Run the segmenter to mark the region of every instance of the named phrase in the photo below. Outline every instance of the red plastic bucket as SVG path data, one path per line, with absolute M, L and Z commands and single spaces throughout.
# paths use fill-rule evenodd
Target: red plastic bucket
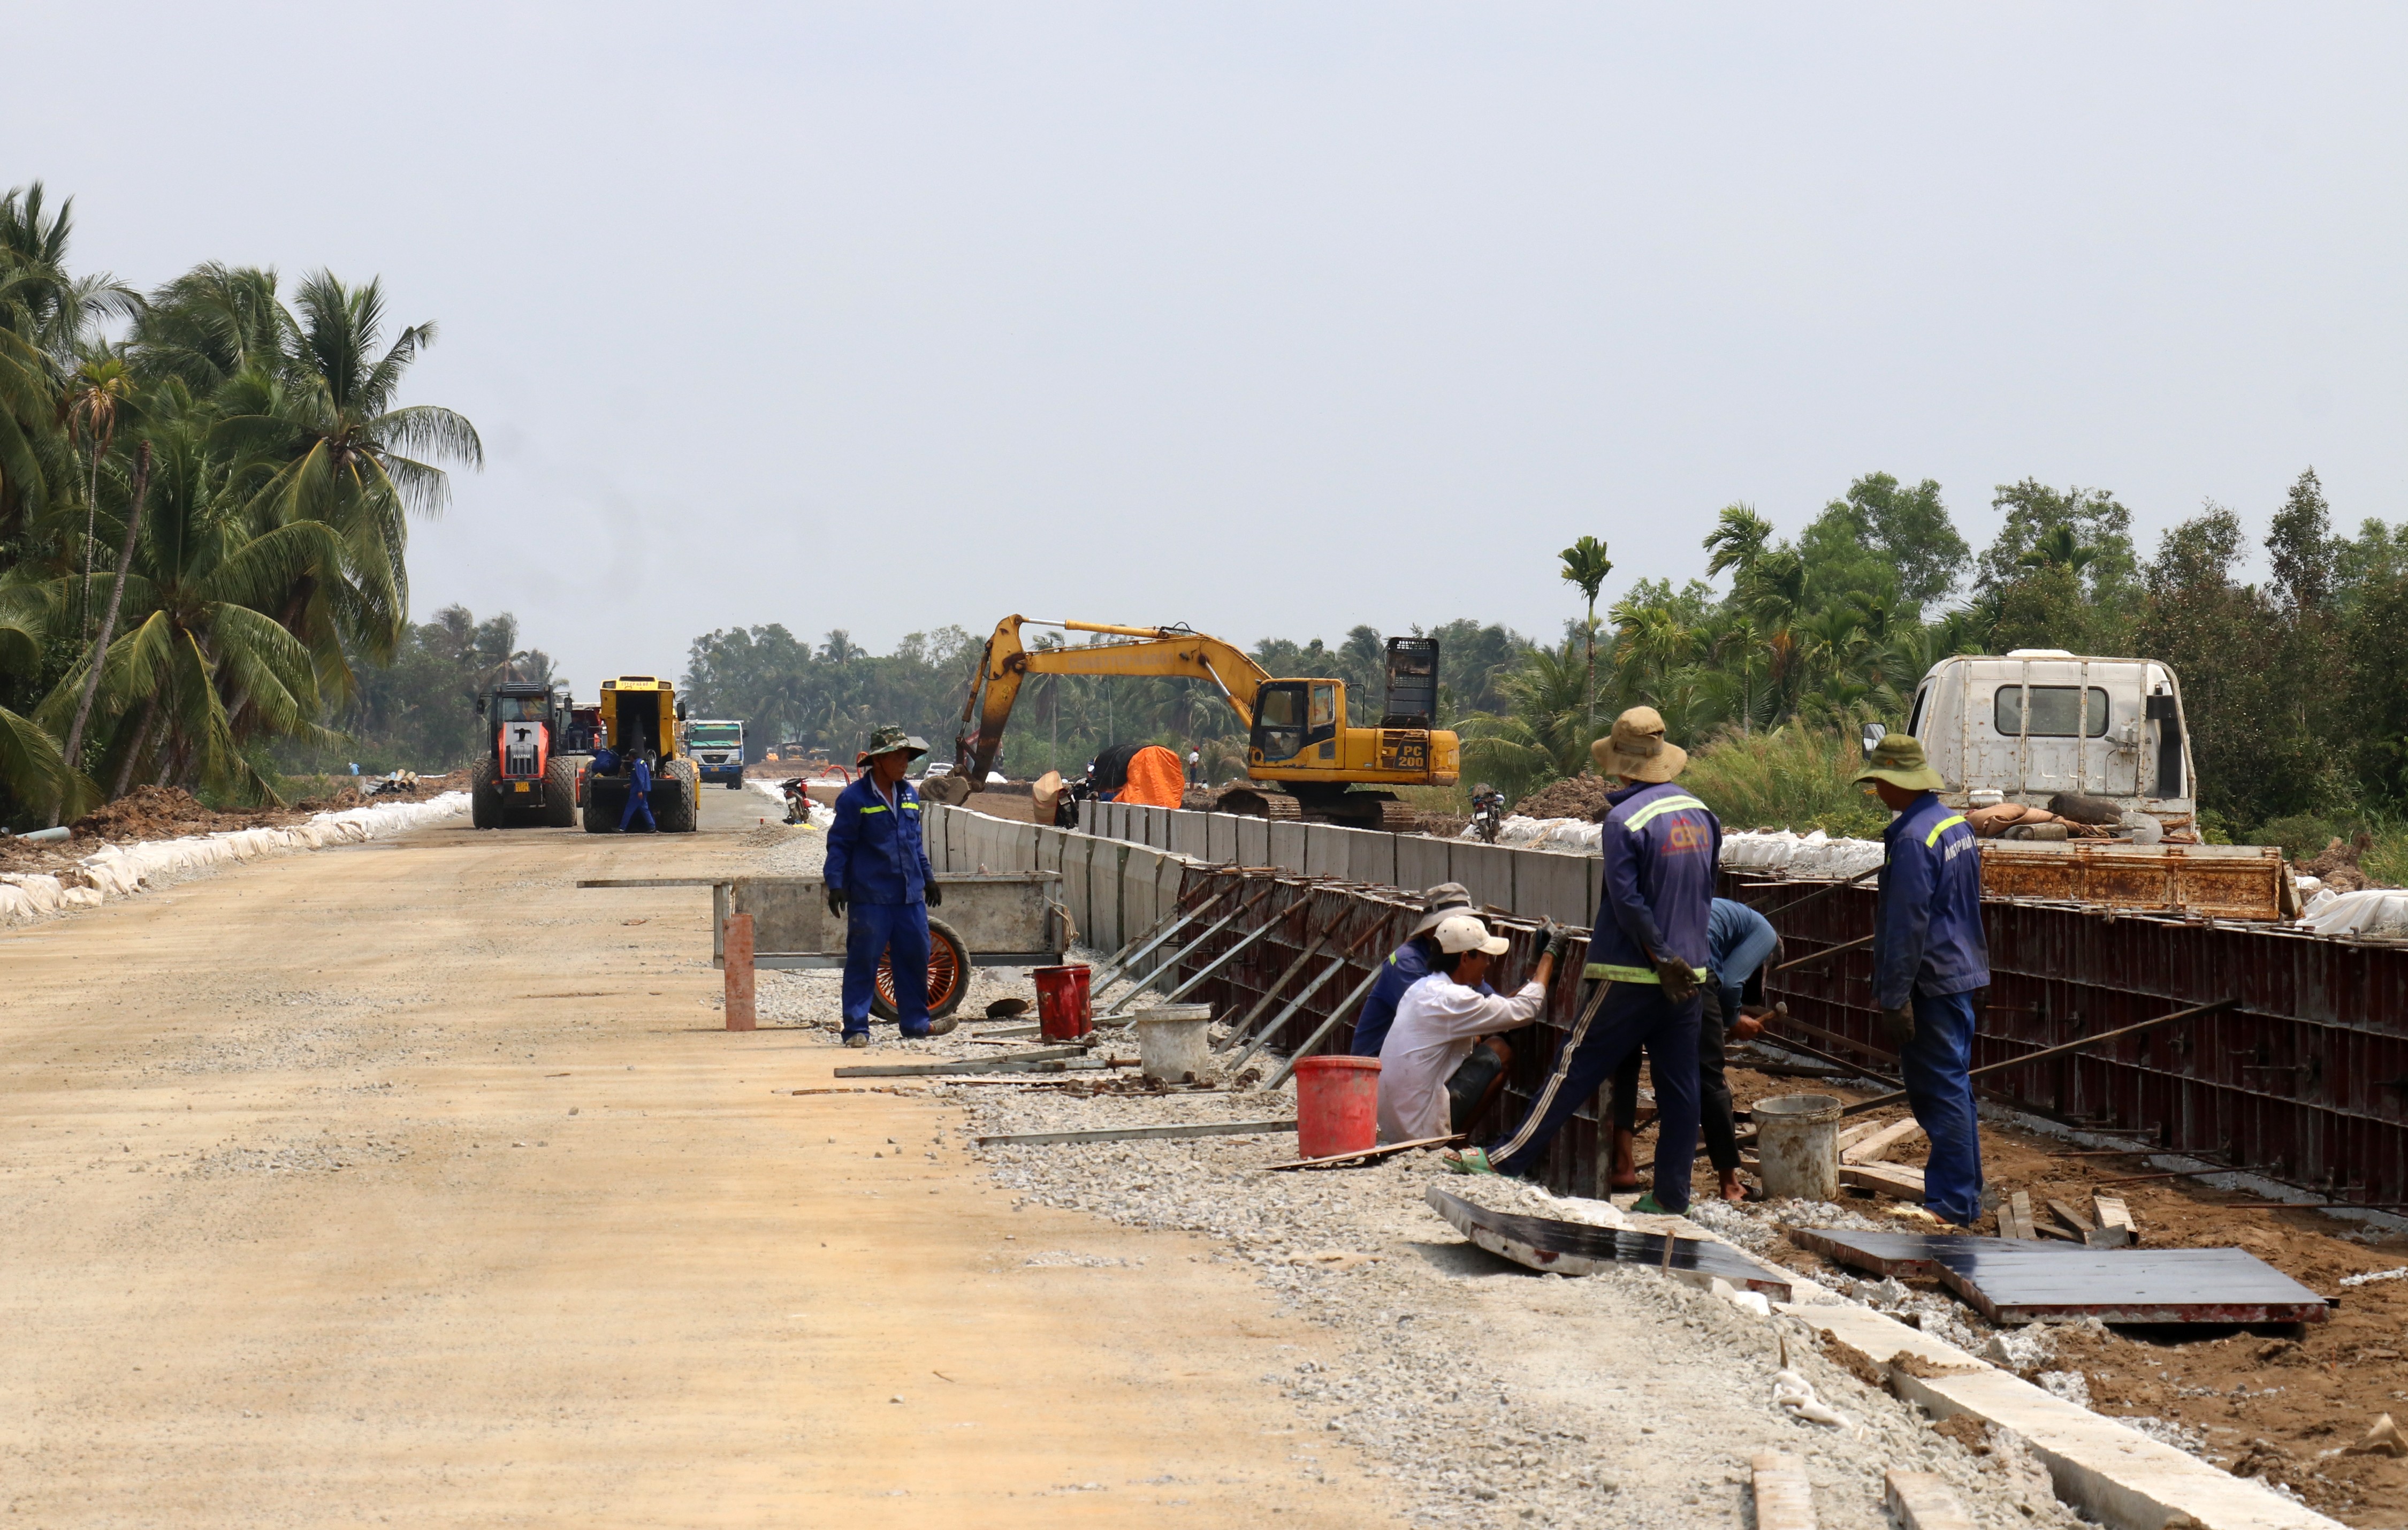
M 1368 1151 L 1377 1144 L 1377 1095 L 1381 1065 L 1378 1058 L 1344 1055 L 1310 1056 L 1297 1063 L 1295 1072 L 1297 1094 L 1298 1151 L 1301 1158 L 1316 1158 Z
M 1091 1033 L 1090 966 L 1081 964 L 1035 967 L 1032 975 L 1038 991 L 1038 1007 L 1041 1037 L 1048 1040 L 1066 1041 L 1081 1038 Z

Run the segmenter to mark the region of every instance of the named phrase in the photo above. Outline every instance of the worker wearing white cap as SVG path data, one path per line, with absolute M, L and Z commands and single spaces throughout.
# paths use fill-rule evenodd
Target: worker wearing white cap
M 1440 920 L 1432 933 L 1439 950 L 1431 971 L 1407 990 L 1383 1044 L 1377 1109 L 1380 1141 L 1399 1142 L 1442 1137 L 1467 1129 L 1500 1087 L 1512 1052 L 1499 1035 L 1531 1022 L 1542 1008 L 1556 961 L 1569 941 L 1568 934 L 1550 928 L 1548 944 L 1527 981 L 1510 997 L 1480 991 L 1492 965 L 1512 949 L 1508 937 L 1492 935 L 1478 916 L 1461 911 Z

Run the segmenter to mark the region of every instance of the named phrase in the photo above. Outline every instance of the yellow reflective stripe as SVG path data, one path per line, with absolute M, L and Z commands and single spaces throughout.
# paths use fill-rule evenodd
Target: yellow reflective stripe
M 890 810 L 883 805 L 875 805 L 860 808 L 857 812 L 865 816 L 876 813 L 882 813 Z
M 1635 982 L 1656 984 L 1661 982 L 1659 975 L 1653 969 L 1601 963 L 1590 963 L 1584 968 L 1584 978 L 1587 979 Z M 1704 981 L 1709 975 L 1692 967 L 1692 971 L 1698 980 Z
M 1967 824 L 1967 820 L 1961 815 L 1952 815 L 1943 819 L 1931 829 L 1926 838 L 1927 849 L 1935 847 L 1940 836 L 1946 828 L 1956 825 Z
M 900 805 L 902 809 L 915 812 L 920 810 L 920 805 L 915 801 L 907 801 Z
M 1629 817 L 1625 822 L 1626 829 L 1635 833 L 1655 818 L 1665 812 L 1692 808 L 1703 809 L 1707 806 L 1695 797 L 1683 794 L 1658 799 Z

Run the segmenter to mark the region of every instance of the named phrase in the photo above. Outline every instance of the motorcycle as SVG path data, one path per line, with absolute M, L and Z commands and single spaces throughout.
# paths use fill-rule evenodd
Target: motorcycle
M 1494 844 L 1498 841 L 1506 811 L 1506 802 L 1503 794 L 1493 787 L 1484 783 L 1474 787 L 1472 801 L 1472 828 L 1479 838 L 1485 843 Z
M 781 782 L 781 792 L 786 804 L 786 812 L 783 822 L 788 824 L 809 824 L 810 801 L 804 790 L 802 779 L 796 778 Z

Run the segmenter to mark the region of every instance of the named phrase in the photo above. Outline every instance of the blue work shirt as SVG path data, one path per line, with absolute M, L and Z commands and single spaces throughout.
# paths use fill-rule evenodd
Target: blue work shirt
M 1752 908 L 1731 899 L 1714 898 L 1711 905 L 1708 932 L 1709 969 L 1721 999 L 1723 1023 L 1727 1026 L 1739 1020 L 1742 993 L 1749 979 L 1778 945 L 1778 936 L 1768 919 Z
M 1627 787 L 1610 794 L 1602 830 L 1604 891 L 1588 951 L 1587 977 L 1642 983 L 1658 982 L 1654 964 L 1658 955 L 1676 957 L 1702 974 L 1710 961 L 1708 928 L 1722 833 L 1713 813 L 1672 781 Z
M 1885 861 L 1880 875 L 1873 953 L 1875 1003 L 1883 1008 L 1907 1008 L 1913 994 L 1946 995 L 1986 987 L 1990 981 L 1981 908 L 1980 857 L 1976 836 L 1965 819 L 1927 791 L 1885 829 Z
M 629 764 L 630 793 L 640 795 L 648 794 L 652 785 L 652 773 L 647 762 L 639 754 L 631 757 Z
M 1365 1001 L 1354 1026 L 1350 1045 L 1352 1055 L 1376 1057 L 1394 1021 L 1396 1011 L 1405 992 L 1432 970 L 1426 950 L 1419 941 L 1410 939 L 1392 952 Z M 1484 995 L 1494 995 L 1495 990 L 1484 981 L 1476 990 Z
M 897 781 L 891 806 L 867 773 L 847 786 L 835 802 L 835 822 L 828 832 L 824 879 L 827 886 L 842 891 L 853 901 L 870 905 L 899 906 L 922 903 L 932 874 L 922 836 L 920 804 L 909 780 Z

